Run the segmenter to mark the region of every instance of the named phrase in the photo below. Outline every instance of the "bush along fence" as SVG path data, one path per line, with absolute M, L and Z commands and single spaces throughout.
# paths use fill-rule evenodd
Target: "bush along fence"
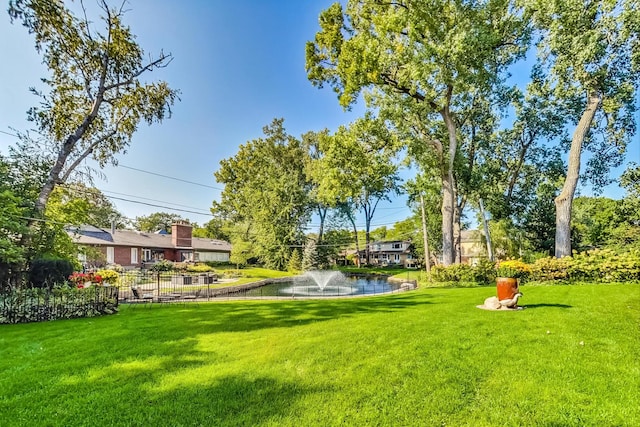
M 6 289 L 0 292 L 0 323 L 23 323 L 96 316 L 116 313 L 118 309 L 118 288 L 110 286 L 93 286 L 86 288 L 75 288 L 67 286 L 61 286 L 50 289 L 28 288 L 18 288 Z
M 640 251 L 636 250 L 620 252 L 604 249 L 596 249 L 579 253 L 575 252 L 572 257 L 555 258 L 551 257 L 541 258 L 529 264 L 514 260 L 500 262 L 495 264 L 487 260 L 482 260 L 475 266 L 459 264 L 446 267 L 438 266 L 432 269 L 432 277 L 434 282 L 455 284 L 460 282 L 484 284 L 493 284 L 496 277 L 501 275 L 509 264 L 508 270 L 516 270 L 506 276 L 511 277 L 517 277 L 526 282 L 543 282 L 553 284 L 566 284 L 580 282 L 606 283 L 611 282 L 628 282 L 635 283 L 640 282 Z

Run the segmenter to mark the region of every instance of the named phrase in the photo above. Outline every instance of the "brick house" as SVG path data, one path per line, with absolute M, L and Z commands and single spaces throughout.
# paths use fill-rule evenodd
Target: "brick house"
M 227 242 L 220 240 L 192 237 L 192 229 L 191 225 L 180 223 L 172 224 L 172 234 L 150 233 L 128 230 L 106 230 L 91 226 L 87 226 L 74 229 L 68 231 L 75 243 L 84 249 L 80 257 L 82 262 L 91 266 L 101 266 L 105 264 L 118 264 L 126 268 L 139 268 L 163 260 L 178 262 L 193 261 L 201 261 L 228 262 L 232 246 Z

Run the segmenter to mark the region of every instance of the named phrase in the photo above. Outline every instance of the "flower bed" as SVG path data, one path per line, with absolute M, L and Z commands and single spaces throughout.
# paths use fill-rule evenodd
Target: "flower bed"
M 50 290 L 33 288 L 23 289 L 13 289 L 6 292 L 0 293 L 0 323 L 24 323 L 84 317 L 92 317 L 107 314 L 112 314 L 118 311 L 118 288 L 108 286 L 94 286 L 87 288 L 72 288 L 64 286 Z

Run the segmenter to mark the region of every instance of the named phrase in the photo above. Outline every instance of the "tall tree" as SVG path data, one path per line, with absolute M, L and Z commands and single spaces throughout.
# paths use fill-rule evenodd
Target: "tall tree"
M 380 200 L 388 199 L 390 194 L 397 191 L 399 178 L 397 165 L 394 159 L 398 143 L 395 134 L 388 129 L 382 121 L 368 114 L 364 118 L 358 119 L 348 126 L 341 126 L 334 135 L 322 135 L 319 146 L 323 156 L 316 160 L 315 165 L 312 169 L 312 176 L 318 187 L 318 197 L 323 202 L 335 206 L 339 203 L 352 205 L 356 209 L 362 211 L 365 220 L 366 262 L 369 263 L 369 250 L 371 221 Z
M 440 174 L 443 194 L 442 219 L 443 262 L 446 266 L 454 261 L 453 225 L 455 220 L 456 190 L 454 163 L 458 151 L 459 109 L 469 103 L 475 93 L 491 93 L 491 88 L 500 84 L 501 72 L 514 60 L 524 54 L 528 40 L 525 21 L 508 0 L 471 1 L 467 2 L 402 0 L 393 2 L 349 0 L 344 10 L 337 2 L 320 14 L 321 31 L 316 34 L 314 42 L 307 42 L 306 52 L 308 77 L 316 85 L 330 84 L 338 94 L 340 102 L 345 108 L 355 102 L 363 89 L 367 91 L 366 101 L 382 109 L 390 108 L 400 113 L 394 115 L 397 122 L 416 118 L 421 127 L 416 136 L 437 153 L 441 164 Z
M 145 83 L 140 79 L 143 74 L 167 65 L 171 60 L 171 55 L 161 52 L 158 56 L 147 61 L 130 28 L 122 22 L 125 2 L 118 8 L 111 8 L 105 0 L 98 0 L 102 13 L 103 30 L 99 31 L 89 19 L 82 3 L 82 16 L 78 17 L 60 1 L 40 0 L 13 0 L 8 3 L 11 20 L 18 20 L 34 35 L 36 50 L 42 54 L 43 62 L 50 72 L 50 76 L 41 80 L 49 87 L 48 91 L 31 90 L 42 99 L 39 105 L 28 110 L 28 119 L 33 122 L 53 155 L 51 164 L 34 205 L 36 213 L 41 215 L 55 186 L 70 179 L 87 157 L 95 160 L 100 167 L 116 162 L 114 155 L 125 151 L 142 119 L 149 124 L 161 121 L 170 115 L 170 108 L 177 96 L 177 91 L 170 88 L 166 82 Z
M 555 199 L 556 219 L 555 256 L 560 257 L 571 255 L 571 214 L 574 195 L 581 173 L 581 156 L 584 148 L 597 153 L 587 163 L 588 173 L 595 184 L 602 184 L 610 167 L 619 165 L 627 143 L 635 132 L 636 124 L 633 116 L 636 110 L 635 100 L 640 79 L 640 2 L 636 0 L 597 0 L 586 2 L 579 0 L 553 1 L 537 0 L 524 0 L 541 35 L 538 44 L 538 55 L 542 69 L 548 74 L 547 85 L 557 99 L 565 101 L 568 109 L 574 112 L 575 126 L 569 152 L 566 176 L 561 192 Z
M 213 212 L 230 221 L 249 224 L 250 228 L 246 238 L 253 244 L 254 255 L 271 268 L 286 269 L 292 246 L 300 245 L 304 238 L 304 229 L 310 217 L 311 207 L 309 196 L 309 185 L 305 173 L 305 165 L 307 153 L 301 141 L 286 133 L 283 119 L 275 119 L 270 125 L 263 128 L 264 136 L 241 145 L 237 154 L 234 157 L 220 161 L 220 169 L 214 173 L 217 181 L 225 186 L 220 201 L 214 203 Z
M 315 132 L 311 131 L 302 135 L 302 142 L 308 154 L 305 158 L 305 172 L 307 176 L 309 185 L 309 196 L 311 204 L 320 221 L 317 238 L 317 244 L 322 245 L 329 206 L 321 201 L 318 196 L 318 186 L 312 177 L 314 162 L 318 161 L 323 155 L 319 146 L 319 138 L 326 136 L 329 132 L 326 129 L 320 132 Z
M 152 232 L 163 231 L 167 233 L 171 233 L 171 224 L 178 222 L 190 222 L 179 215 L 165 212 L 156 212 L 145 216 L 137 216 L 133 222 L 133 226 L 136 230 L 146 232 Z
M 11 178 L 11 165 L 0 155 L 0 290 L 5 284 L 5 282 L 8 278 L 9 271 L 13 266 L 21 264 L 24 259 L 24 248 L 19 245 L 20 236 L 25 232 L 23 217 L 25 213 L 24 201 L 18 196 L 8 184 L 12 182 Z

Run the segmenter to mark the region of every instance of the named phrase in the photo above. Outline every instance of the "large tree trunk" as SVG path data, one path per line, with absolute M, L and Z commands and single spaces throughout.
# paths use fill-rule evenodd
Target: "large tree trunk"
M 321 243 L 323 239 L 324 230 L 324 226 L 327 212 L 327 208 L 319 205 L 318 209 L 318 213 L 320 220 L 320 224 L 318 234 L 318 242 Z
M 425 255 L 424 253 L 425 261 L 425 267 L 428 281 L 431 281 L 430 254 L 428 236 L 426 218 L 424 202 L 424 198 L 421 191 L 420 198 L 421 206 L 422 224 L 424 247 Z
M 349 215 L 349 219 L 352 225 L 354 233 L 355 244 L 356 248 L 356 263 L 357 267 L 360 267 L 361 263 L 360 262 L 360 257 L 359 242 L 357 228 L 353 215 Z
M 455 180 L 453 172 L 455 156 L 457 149 L 457 143 L 456 126 L 447 104 L 441 111 L 441 115 L 446 125 L 448 133 L 449 143 L 448 157 L 444 163 L 445 168 L 442 175 L 443 196 L 442 207 L 442 239 L 443 265 L 446 266 L 453 264 L 455 255 L 454 244 L 454 222 L 456 197 L 455 190 Z M 449 93 L 452 91 L 450 87 Z
M 564 184 L 561 193 L 555 198 L 556 212 L 556 223 L 555 256 L 558 258 L 571 255 L 571 215 L 573 198 L 579 177 L 582 145 L 590 127 L 601 100 L 600 95 L 591 93 L 589 97 L 586 109 L 583 113 L 573 135 L 569 155 L 567 172 Z

